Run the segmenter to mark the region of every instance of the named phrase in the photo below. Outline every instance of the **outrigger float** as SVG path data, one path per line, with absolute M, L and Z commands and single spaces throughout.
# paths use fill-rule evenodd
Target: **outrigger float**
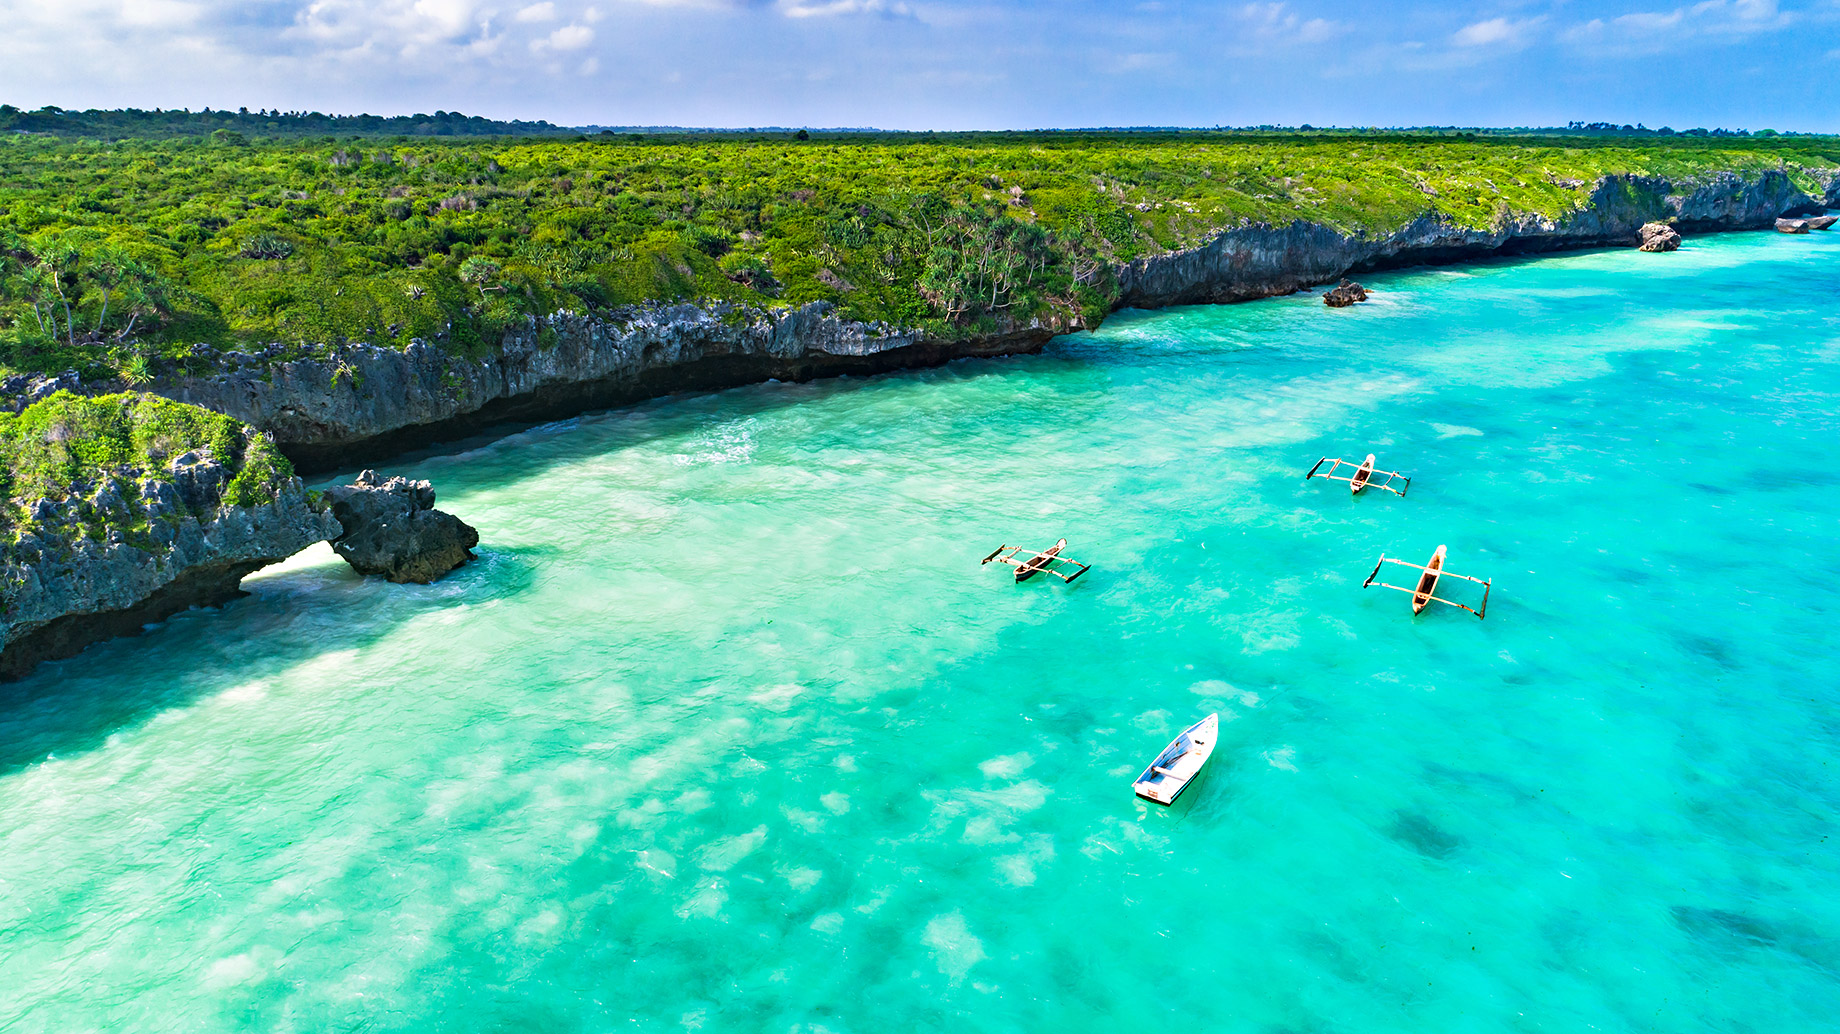
M 1372 487 L 1391 492 L 1403 498 L 1412 480 L 1397 472 L 1375 470 L 1375 454 L 1368 454 L 1360 465 L 1346 459 L 1322 457 L 1306 475 L 1306 481 L 1313 477 L 1320 477 L 1349 483 L 1352 495 L 1359 495 L 1365 488 Z M 1351 475 L 1338 475 L 1337 471 L 1343 464 L 1353 468 Z M 1331 463 L 1330 469 L 1321 473 L 1317 472 L 1324 463 Z M 1391 487 L 1395 480 L 1401 482 L 1400 488 Z
M 1070 583 L 1091 567 L 1060 555 L 1068 543 L 1063 537 L 1053 546 L 1045 550 L 1034 551 L 1021 547 L 1000 546 L 981 561 L 981 565 L 995 561 L 1015 568 L 1014 578 L 1019 584 L 1039 573 L 1048 573 Z
M 1427 565 L 1420 565 L 1383 555 L 1362 586 L 1376 585 L 1411 593 L 1413 614 L 1420 614 L 1432 600 L 1470 612 L 1480 619 L 1484 619 L 1492 581 L 1465 575 L 1453 574 L 1443 570 L 1447 547 L 1440 544 Z M 1479 608 L 1473 608 L 1435 595 L 1440 580 L 1445 577 L 1471 581 L 1484 585 L 1484 593 Z M 1422 572 L 1413 588 L 1375 581 L 1383 565 L 1388 563 L 1415 569 Z

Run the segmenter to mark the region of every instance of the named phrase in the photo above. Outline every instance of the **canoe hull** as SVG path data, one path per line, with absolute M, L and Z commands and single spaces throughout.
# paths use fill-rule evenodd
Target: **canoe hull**
M 1350 479 L 1351 495 L 1358 495 L 1367 487 L 1374 470 L 1376 459 L 1375 454 L 1368 454 L 1362 465 Z
M 1446 546 L 1440 545 L 1426 566 L 1426 570 L 1422 573 L 1414 592 L 1412 604 L 1414 614 L 1421 613 L 1434 595 L 1446 554 Z

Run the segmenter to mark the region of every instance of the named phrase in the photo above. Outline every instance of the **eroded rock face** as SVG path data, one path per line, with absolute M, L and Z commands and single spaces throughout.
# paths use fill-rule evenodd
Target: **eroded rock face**
M 936 365 L 956 358 L 1036 352 L 1053 336 L 1081 328 L 1077 314 L 1060 312 L 989 334 L 954 340 L 934 340 L 921 331 L 837 318 L 828 302 L 817 302 L 773 313 L 721 303 L 623 309 L 595 317 L 561 312 L 510 331 L 493 357 L 469 360 L 431 342 L 414 342 L 405 349 L 350 345 L 325 358 L 241 364 L 208 376 L 161 379 L 146 390 L 228 414 L 272 433 L 298 469 L 309 472 L 355 466 L 395 452 L 461 437 L 502 421 L 546 421 L 680 391 L 717 389 L 772 379 L 793 380 Z
M 1775 221 L 1774 228 L 1779 232 L 1791 234 L 1804 234 L 1809 233 L 1811 228 L 1808 220 L 1797 218 L 1779 218 Z
M 1822 215 L 1807 218 L 1804 221 L 1810 231 L 1822 231 L 1830 229 L 1836 222 L 1840 220 L 1840 216 L 1828 215 Z
M 1640 232 L 1641 240 L 1639 250 L 1645 252 L 1670 252 L 1678 249 L 1682 241 L 1681 235 L 1668 224 L 1653 222 L 1642 226 Z
M 1145 308 L 1240 301 L 1285 294 L 1336 281 L 1352 272 L 1580 248 L 1639 244 L 1639 229 L 1649 222 L 1668 221 L 1684 233 L 1769 228 L 1778 216 L 1820 208 L 1822 203 L 1802 192 L 1782 171 L 1771 169 L 1749 178 L 1726 172 L 1689 183 L 1644 176 L 1606 176 L 1594 185 L 1583 207 L 1555 219 L 1527 213 L 1505 218 L 1487 229 L 1455 225 L 1436 212 L 1424 215 L 1388 234 L 1345 233 L 1323 224 L 1302 222 L 1279 226 L 1253 224 L 1226 230 L 1199 247 L 1136 260 L 1118 270 L 1122 306 Z M 1828 199 L 1840 194 L 1840 174 L 1829 180 Z
M 1343 278 L 1336 287 L 1323 294 L 1324 303 L 1331 307 L 1345 307 L 1368 300 L 1368 293 L 1361 284 Z
M 313 507 L 299 478 L 286 479 L 270 502 L 251 506 L 223 506 L 223 490 L 229 479 L 224 465 L 202 450 L 175 459 L 167 471 L 152 472 L 123 468 L 89 483 L 73 486 L 69 499 L 36 501 L 26 509 L 33 526 L 0 552 L 0 576 L 7 588 L 0 602 L 0 679 L 18 679 L 44 661 L 72 656 L 91 643 L 117 636 L 138 634 L 142 627 L 193 606 L 214 606 L 243 595 L 238 586 L 243 576 L 339 533 L 334 517 Z M 102 538 L 94 536 L 97 526 L 109 529 Z M 121 530 L 145 527 L 131 536 Z
M 430 482 L 399 477 L 384 478 L 371 470 L 364 470 L 351 485 L 335 486 L 325 493 L 331 511 L 343 530 L 332 542 L 335 551 L 363 575 L 380 575 L 392 582 L 430 583 L 475 557 L 470 550 L 480 541 L 476 530 L 450 514 L 434 509 L 435 493 Z

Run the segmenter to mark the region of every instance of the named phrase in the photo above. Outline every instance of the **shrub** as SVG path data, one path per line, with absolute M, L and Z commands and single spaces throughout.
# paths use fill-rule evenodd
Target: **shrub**
M 244 240 L 239 250 L 239 256 L 246 258 L 260 260 L 277 260 L 284 259 L 292 255 L 295 249 L 292 242 L 275 234 L 264 232 L 255 235 Z

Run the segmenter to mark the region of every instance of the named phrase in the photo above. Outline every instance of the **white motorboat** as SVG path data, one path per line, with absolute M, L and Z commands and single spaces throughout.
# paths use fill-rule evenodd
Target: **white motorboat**
M 1162 805 L 1171 805 L 1199 774 L 1213 752 L 1217 736 L 1218 716 L 1215 712 L 1179 734 L 1137 779 L 1132 786 L 1137 796 Z

